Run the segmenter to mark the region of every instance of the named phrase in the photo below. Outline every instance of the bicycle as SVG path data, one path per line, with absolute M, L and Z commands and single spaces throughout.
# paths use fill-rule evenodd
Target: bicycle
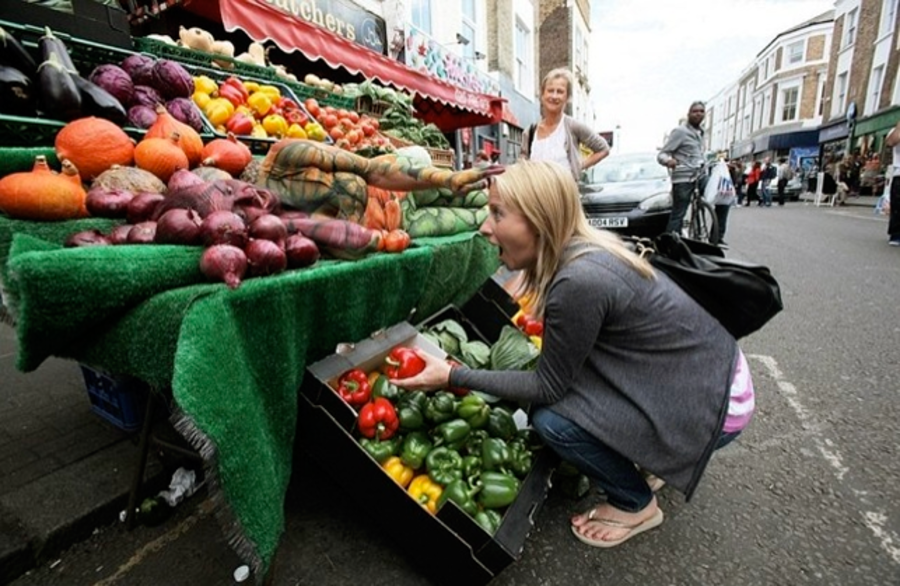
M 719 229 L 718 222 L 714 207 L 704 199 L 704 189 L 705 185 L 702 179 L 707 169 L 707 165 L 703 165 L 698 169 L 696 174 L 691 180 L 693 187 L 690 200 L 685 217 L 682 231 L 682 235 L 692 239 L 713 244 L 718 244 L 719 238 Z

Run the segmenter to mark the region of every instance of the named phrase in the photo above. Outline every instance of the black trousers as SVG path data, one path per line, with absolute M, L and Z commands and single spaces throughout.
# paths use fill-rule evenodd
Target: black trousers
M 785 191 L 787 180 L 785 179 L 779 179 L 777 183 L 777 197 L 778 205 L 784 205 L 785 201 Z

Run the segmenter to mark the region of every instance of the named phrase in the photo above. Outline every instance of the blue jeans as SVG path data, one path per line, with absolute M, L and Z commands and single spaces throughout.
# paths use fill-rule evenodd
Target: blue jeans
M 547 408 L 540 408 L 532 414 L 533 427 L 547 445 L 552 449 L 564 460 L 569 462 L 590 478 L 592 482 L 606 493 L 608 503 L 617 509 L 629 512 L 637 512 L 643 510 L 652 501 L 653 493 L 634 463 L 594 437 L 577 424 Z M 727 433 L 722 432 L 715 449 L 723 447 L 735 439 L 741 432 Z
M 672 211 L 667 225 L 666 232 L 674 233 L 681 235 L 683 226 L 684 218 L 691 199 L 691 195 L 694 187 L 694 182 L 676 183 L 672 185 Z
M 760 182 L 760 192 L 761 196 L 760 199 L 760 205 L 771 206 L 772 199 L 769 180 L 764 180 Z

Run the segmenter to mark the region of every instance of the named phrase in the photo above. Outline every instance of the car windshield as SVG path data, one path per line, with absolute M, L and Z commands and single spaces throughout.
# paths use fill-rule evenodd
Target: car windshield
M 666 168 L 657 162 L 655 155 L 624 155 L 622 156 L 611 156 L 604 160 L 593 168 L 589 181 L 596 184 L 667 179 L 668 174 Z

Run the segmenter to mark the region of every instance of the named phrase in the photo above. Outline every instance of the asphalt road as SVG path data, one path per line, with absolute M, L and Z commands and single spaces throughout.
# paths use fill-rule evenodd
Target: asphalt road
M 741 341 L 753 369 L 758 408 L 753 422 L 737 442 L 716 454 L 695 497 L 690 503 L 668 488 L 661 493 L 661 505 L 667 516 L 664 525 L 615 549 L 601 551 L 579 544 L 569 532 L 568 516 L 589 506 L 591 500 L 573 501 L 552 490 L 520 559 L 502 572 L 491 585 L 638 584 L 645 586 L 715 585 L 748 586 L 771 585 L 900 586 L 900 472 L 897 424 L 900 419 L 900 320 L 897 316 L 900 250 L 886 246 L 886 221 L 866 208 L 818 208 L 798 202 L 783 208 L 734 208 L 726 240 L 731 244 L 729 255 L 769 265 L 781 284 L 786 309 L 761 331 Z M 295 464 L 295 480 L 287 499 L 287 526 L 278 556 L 274 584 L 328 586 L 354 583 L 408 585 L 429 584 L 423 572 L 351 499 L 347 490 L 337 485 L 302 453 Z M 163 526 L 126 532 L 122 526 L 101 527 L 90 540 L 74 546 L 58 560 L 19 579 L 14 586 L 61 585 L 196 586 L 233 583 L 232 572 L 242 563 L 229 548 L 207 501 L 196 497 Z M 452 576 L 453 564 L 449 559 L 445 571 Z

